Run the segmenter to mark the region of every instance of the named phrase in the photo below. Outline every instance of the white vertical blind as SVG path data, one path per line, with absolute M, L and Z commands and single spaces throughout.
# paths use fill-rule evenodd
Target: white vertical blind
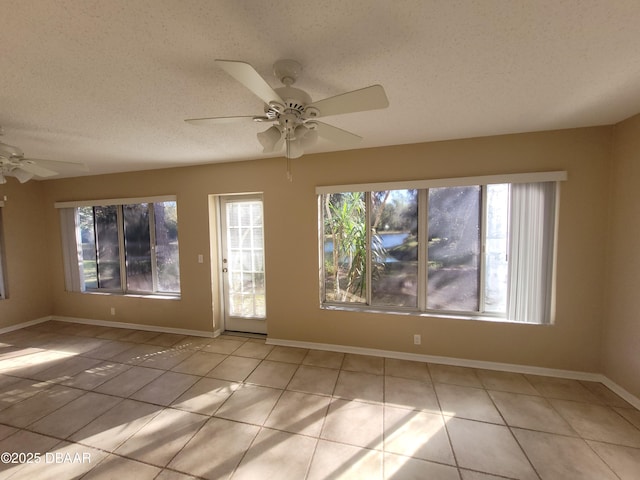
M 555 234 L 556 182 L 541 182 L 537 183 L 511 184 L 512 188 L 509 277 L 508 319 L 520 322 L 548 324 L 551 320 L 551 309 L 553 270 L 553 253 Z
M 63 253 L 63 257 L 65 277 L 65 290 L 72 292 L 79 292 L 84 290 L 84 285 L 80 273 L 80 269 L 82 265 L 82 255 L 78 246 L 82 244 L 76 236 L 80 234 L 76 226 L 76 208 L 59 208 L 60 215 L 61 235 Z

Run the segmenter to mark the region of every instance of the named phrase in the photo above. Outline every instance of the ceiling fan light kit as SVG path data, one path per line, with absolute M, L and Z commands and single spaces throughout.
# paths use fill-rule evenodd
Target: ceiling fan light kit
M 284 148 L 286 159 L 298 158 L 314 145 L 319 137 L 323 138 L 345 147 L 353 147 L 361 141 L 362 137 L 317 120 L 322 117 L 386 108 L 389 104 L 384 88 L 379 84 L 313 102 L 311 96 L 304 91 L 293 86 L 302 71 L 302 66 L 296 60 L 284 59 L 274 62 L 274 75 L 284 86 L 273 89 L 251 65 L 242 61 L 216 60 L 216 64 L 241 83 L 264 102 L 264 115 L 228 117 L 216 117 L 185 119 L 187 123 L 198 125 L 228 123 L 232 121 L 243 121 L 250 118 L 255 122 L 274 123 L 268 129 L 256 135 L 263 148 L 263 153 L 272 153 Z M 288 166 L 288 177 L 291 171 Z
M 272 126 L 264 131 L 257 134 L 257 137 L 260 143 L 263 147 L 263 153 L 270 153 L 276 150 L 276 146 L 281 142 L 282 138 L 282 134 L 281 129 L 276 126 Z
M 20 183 L 24 183 L 33 178 L 36 174 L 43 177 L 56 175 L 58 173 L 37 165 L 34 160 L 25 159 L 21 150 L 16 147 L 0 142 L 0 184 L 6 183 L 6 176 L 12 176 L 17 178 Z
M 20 183 L 24 183 L 28 181 L 34 177 L 34 173 L 28 172 L 20 168 L 15 168 L 15 169 L 11 171 L 12 175 L 16 178 L 17 178 Z

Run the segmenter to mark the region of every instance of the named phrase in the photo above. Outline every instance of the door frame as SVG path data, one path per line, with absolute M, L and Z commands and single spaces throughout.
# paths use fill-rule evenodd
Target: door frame
M 224 262 L 224 258 L 226 243 L 226 204 L 235 200 L 259 200 L 262 204 L 263 220 L 262 224 L 263 234 L 263 256 L 264 254 L 264 204 L 262 192 L 253 192 L 249 193 L 227 194 L 214 195 L 215 220 L 216 238 L 215 255 L 212 254 L 212 275 L 217 279 L 218 291 L 219 304 L 218 311 L 220 320 L 221 332 L 228 331 L 258 334 L 267 334 L 267 315 L 263 318 L 253 318 L 231 317 L 228 313 L 227 293 L 228 289 L 228 274 L 222 270 L 227 267 Z M 265 291 L 266 289 L 266 270 L 265 272 Z M 212 253 L 215 248 L 212 244 Z

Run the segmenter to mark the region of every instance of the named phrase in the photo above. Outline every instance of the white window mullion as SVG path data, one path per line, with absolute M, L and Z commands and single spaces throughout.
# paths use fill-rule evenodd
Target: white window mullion
M 157 266 L 156 247 L 157 243 L 156 240 L 155 217 L 155 209 L 153 203 L 148 203 L 149 226 L 150 242 L 151 262 L 152 284 L 152 292 L 156 293 L 159 289 L 158 272 Z
M 117 222 L 118 232 L 119 250 L 120 272 L 121 286 L 121 290 L 126 293 L 128 289 L 127 288 L 126 253 L 125 247 L 124 224 L 124 219 L 123 206 L 118 204 L 117 209 Z
M 418 311 L 426 311 L 427 300 L 428 264 L 428 190 L 422 188 L 418 193 L 418 291 Z
M 325 204 L 326 195 L 320 195 L 317 197 L 318 203 L 317 205 L 318 209 L 318 255 L 318 259 L 320 267 L 319 269 L 320 299 L 320 305 L 327 301 L 326 284 L 325 280 L 326 276 L 326 262 L 325 258 L 326 254 L 324 249 L 325 239 L 325 232 L 324 227 L 326 219 Z
M 485 302 L 486 300 L 485 295 L 486 279 L 485 281 L 486 273 L 486 254 L 487 214 L 487 186 L 483 185 L 481 189 L 481 207 L 480 230 L 480 252 L 479 285 L 479 312 L 484 313 L 485 311 Z
M 365 192 L 365 218 L 366 240 L 366 255 L 365 278 L 366 285 L 365 292 L 365 303 L 370 306 L 372 302 L 372 279 L 373 275 L 372 272 L 373 268 L 372 261 L 372 254 L 371 250 L 372 246 L 371 216 L 372 198 L 371 192 Z

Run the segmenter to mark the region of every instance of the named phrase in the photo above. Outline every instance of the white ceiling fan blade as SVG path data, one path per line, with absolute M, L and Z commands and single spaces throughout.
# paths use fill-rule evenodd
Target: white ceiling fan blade
M 275 102 L 280 104 L 284 104 L 283 100 L 275 91 L 251 65 L 245 62 L 225 60 L 215 60 L 216 64 L 218 65 L 257 96 L 262 99 L 263 102 L 268 105 Z
M 384 88 L 380 85 L 375 85 L 320 100 L 309 105 L 307 108 L 312 107 L 319 111 L 318 117 L 380 109 L 388 107 L 389 103 Z
M 50 167 L 56 169 L 71 170 L 80 171 L 84 171 L 88 172 L 89 170 L 86 164 L 79 162 L 63 161 L 57 160 L 39 159 L 31 158 L 21 159 L 24 161 L 30 161 L 45 167 Z
M 345 146 L 356 146 L 363 138 L 359 136 L 334 126 L 321 122 L 314 122 L 319 136 L 331 141 L 337 144 Z
M 256 116 L 231 116 L 227 117 L 217 117 L 201 118 L 185 119 L 184 121 L 190 124 L 197 125 L 227 124 L 238 122 L 240 121 L 253 120 Z
M 17 167 L 20 169 L 33 174 L 40 177 L 48 177 L 58 175 L 58 172 L 51 170 L 36 164 L 34 160 L 22 160 Z

